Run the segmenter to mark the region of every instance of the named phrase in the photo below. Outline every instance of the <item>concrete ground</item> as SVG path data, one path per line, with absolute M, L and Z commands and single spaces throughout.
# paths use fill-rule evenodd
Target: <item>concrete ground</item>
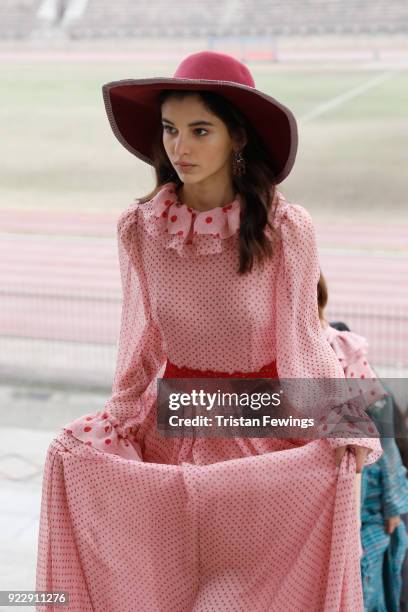
M 84 413 L 99 410 L 107 394 L 78 392 L 41 388 L 24 388 L 20 386 L 1 386 L 0 391 L 0 483 L 0 590 L 26 591 L 35 589 L 35 579 L 38 531 L 41 497 L 42 475 L 48 445 L 57 432 L 66 422 Z M 13 610 L 17 607 L 0 606 L 0 610 Z M 24 610 L 35 610 L 33 606 L 24 606 Z

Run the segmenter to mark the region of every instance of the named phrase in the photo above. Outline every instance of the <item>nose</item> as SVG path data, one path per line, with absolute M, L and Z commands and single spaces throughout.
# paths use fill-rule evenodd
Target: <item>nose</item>
M 183 134 L 182 136 L 180 132 L 177 136 L 174 141 L 174 150 L 175 156 L 179 159 L 183 157 L 183 155 L 189 155 L 190 151 L 190 146 L 188 142 L 188 137 L 184 135 Z

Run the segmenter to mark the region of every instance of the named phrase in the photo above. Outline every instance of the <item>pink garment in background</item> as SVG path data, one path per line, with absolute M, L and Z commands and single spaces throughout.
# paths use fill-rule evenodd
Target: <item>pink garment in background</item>
M 320 273 L 314 227 L 308 212 L 301 206 L 287 202 L 279 191 L 273 223 L 283 239 L 275 244 L 275 256 L 246 276 L 237 275 L 240 197 L 227 206 L 200 213 L 178 202 L 174 183 L 168 183 L 147 203 L 134 202 L 118 219 L 118 249 L 123 291 L 123 303 L 116 369 L 111 396 L 97 414 L 85 414 L 64 427 L 49 446 L 45 464 L 38 547 L 36 589 L 45 591 L 68 590 L 71 602 L 64 610 L 108 612 L 208 612 L 212 611 L 297 612 L 363 612 L 359 554 L 359 537 L 354 496 L 355 458 L 347 451 L 336 474 L 333 447 L 358 443 L 371 449 L 365 464 L 374 463 L 383 453 L 379 439 L 362 437 L 294 440 L 270 438 L 163 438 L 156 430 L 156 384 L 169 361 L 176 366 L 230 373 L 255 372 L 275 360 L 279 378 L 345 378 L 343 368 L 321 329 L 317 307 L 317 284 Z M 37 611 L 54 609 L 49 606 L 37 606 Z
M 363 336 L 352 331 L 344 330 L 339 330 L 327 324 L 323 329 L 323 333 L 337 356 L 343 368 L 344 372 L 346 378 L 363 379 L 374 379 L 376 388 L 378 393 L 372 401 L 376 401 L 384 390 L 377 378 L 368 360 L 368 340 Z

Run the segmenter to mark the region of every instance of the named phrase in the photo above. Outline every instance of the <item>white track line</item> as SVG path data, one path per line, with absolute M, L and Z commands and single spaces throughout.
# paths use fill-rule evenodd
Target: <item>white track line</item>
M 303 124 L 310 120 L 320 116 L 333 109 L 339 106 L 345 102 L 366 92 L 366 91 L 395 76 L 406 70 L 406 68 L 399 68 L 401 69 L 389 70 L 372 78 L 358 86 L 332 99 L 317 105 L 315 108 L 301 117 L 299 122 Z

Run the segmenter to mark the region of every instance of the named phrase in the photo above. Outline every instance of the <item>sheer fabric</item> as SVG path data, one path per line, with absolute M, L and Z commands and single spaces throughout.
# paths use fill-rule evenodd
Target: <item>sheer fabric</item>
M 280 379 L 299 379 L 299 384 L 290 382 L 282 386 L 299 411 L 315 417 L 322 423 L 321 434 L 332 433 L 326 440 L 332 449 L 348 444 L 360 445 L 371 449 L 366 464 L 376 461 L 382 455 L 382 448 L 378 437 L 367 437 L 379 435 L 375 425 L 364 411 L 368 406 L 387 392 L 376 381 L 374 394 L 362 400 L 358 389 L 352 388 L 353 392 L 348 398 L 345 394 L 344 379 L 348 376 L 322 330 L 317 307 L 317 287 L 320 271 L 315 228 L 309 212 L 298 204 L 287 204 L 278 208 L 277 226 L 281 231 L 280 253 L 281 261 L 277 277 L 276 310 L 277 367 Z M 344 416 L 360 416 L 359 426 L 350 420 L 344 424 Z M 343 436 L 332 436 L 338 430 L 342 430 Z M 370 369 L 370 377 L 377 381 L 375 374 Z M 336 335 L 336 330 L 330 328 L 332 337 Z M 359 429 L 364 436 L 357 437 Z M 342 406 L 338 411 L 333 410 L 338 406 Z
M 278 377 L 324 377 L 330 395 L 332 381 L 346 378 L 337 357 L 317 324 L 317 250 L 312 220 L 304 207 L 287 202 L 279 191 L 273 222 L 283 241 L 276 243 L 275 256 L 250 274 L 238 276 L 238 213 L 243 205 L 239 199 L 209 212 L 195 212 L 179 202 L 174 184 L 168 182 L 148 203 L 134 202 L 118 217 L 118 250 L 123 296 L 116 369 L 111 393 L 100 412 L 82 416 L 67 424 L 50 444 L 45 461 L 39 533 L 36 589 L 47 591 L 67 590 L 71 599 L 65 610 L 128 612 L 137 610 L 199 612 L 222 610 L 229 612 L 279 612 L 283 609 L 323 612 L 363 612 L 357 515 L 354 496 L 355 460 L 352 453 L 345 453 L 338 474 L 331 445 L 352 443 L 349 438 L 302 440 L 267 438 L 162 438 L 156 429 L 156 384 L 170 362 L 173 368 L 188 368 L 195 372 L 256 373 L 275 361 Z M 371 449 L 365 464 L 374 463 L 382 451 L 378 439 L 355 439 Z M 37 612 L 51 610 L 52 606 L 37 606 Z M 330 409 L 329 399 L 322 406 Z
M 136 440 L 138 427 L 154 407 L 156 396 L 156 379 L 163 374 L 167 357 L 180 366 L 231 372 L 257 370 L 275 358 L 279 379 L 300 379 L 286 387 L 286 393 L 298 410 L 323 421 L 331 448 L 346 444 L 357 443 L 372 449 L 366 461 L 374 461 L 383 453 L 377 437 L 357 437 L 356 426 L 349 432 L 343 422 L 340 427 L 347 437 L 334 437 L 335 427 L 345 412 L 337 415 L 332 411 L 344 397 L 344 371 L 322 332 L 318 315 L 316 288 L 320 273 L 315 230 L 310 214 L 302 206 L 288 202 L 279 191 L 270 218 L 280 240 L 275 240 L 275 254 L 273 261 L 244 280 L 237 279 L 235 270 L 238 233 L 237 214 L 242 204 L 238 196 L 229 207 L 218 207 L 209 212 L 194 213 L 191 208 L 179 202 L 173 183 L 168 183 L 147 203 L 134 203 L 121 214 L 118 223 L 118 250 L 123 292 L 122 319 L 118 347 L 116 371 L 111 395 L 101 413 L 81 417 L 66 427 L 74 436 L 98 449 L 132 458 L 141 455 Z M 200 277 L 207 256 L 214 259 L 207 275 Z M 369 418 L 363 436 L 375 435 L 375 428 Z M 156 257 L 157 243 L 164 243 L 164 258 Z M 190 312 L 180 308 L 178 301 L 192 304 Z M 220 308 L 211 304 L 218 297 Z M 330 414 L 331 428 L 325 419 Z M 160 275 L 158 269 L 167 271 Z

